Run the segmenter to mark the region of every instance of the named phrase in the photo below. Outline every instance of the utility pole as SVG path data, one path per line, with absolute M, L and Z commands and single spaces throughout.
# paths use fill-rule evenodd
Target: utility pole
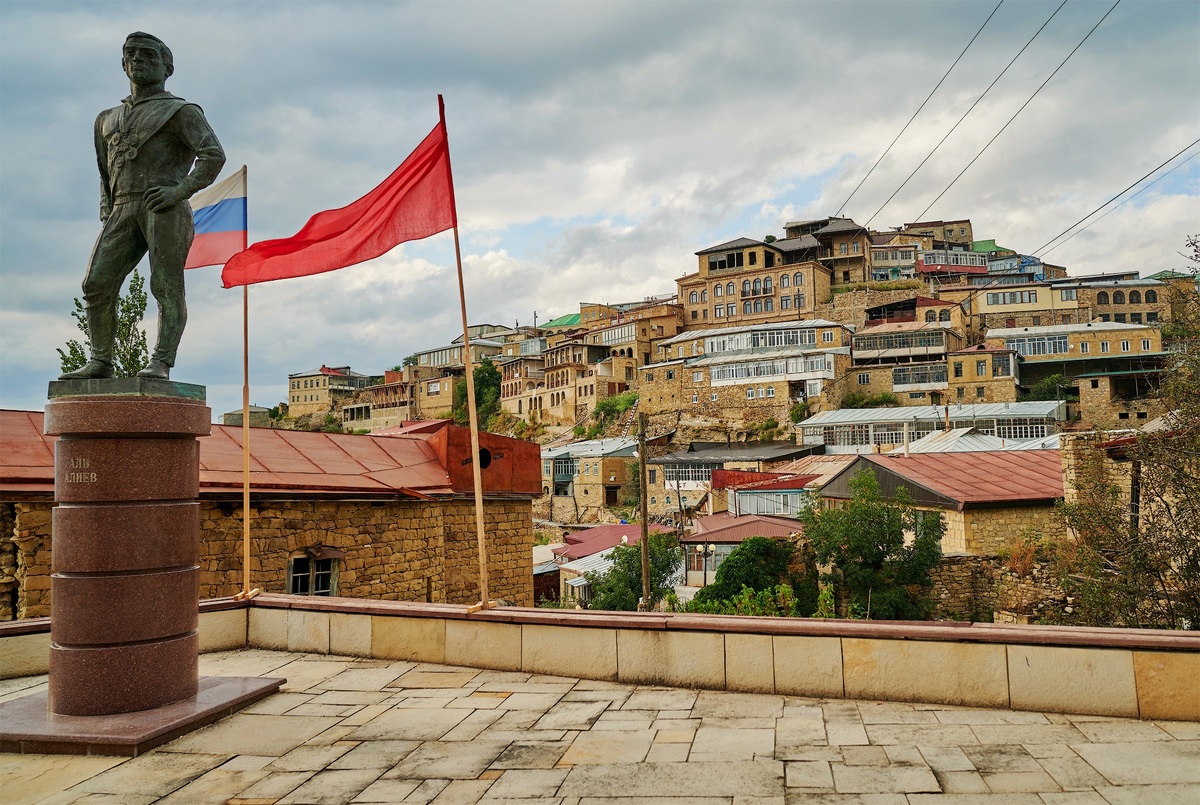
M 638 463 L 640 494 L 641 550 L 642 580 L 642 591 L 643 609 L 649 610 L 651 603 L 650 582 L 649 577 L 650 569 L 648 539 L 649 535 L 648 522 L 648 481 L 646 445 L 646 433 L 648 426 L 648 415 L 644 412 L 639 412 L 638 417 L 639 422 L 638 435 Z

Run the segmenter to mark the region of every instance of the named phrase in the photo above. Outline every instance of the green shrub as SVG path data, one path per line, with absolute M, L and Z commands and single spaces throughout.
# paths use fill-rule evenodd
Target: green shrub
M 794 549 L 792 544 L 765 537 L 749 537 L 730 553 L 717 569 L 714 581 L 699 591 L 693 600 L 703 603 L 733 599 L 745 586 L 756 592 L 776 587 L 786 575 L 789 561 Z

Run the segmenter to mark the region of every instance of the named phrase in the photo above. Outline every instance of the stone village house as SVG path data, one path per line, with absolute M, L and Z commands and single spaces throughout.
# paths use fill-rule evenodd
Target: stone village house
M 251 579 L 263 591 L 462 604 L 478 600 L 478 559 L 469 432 L 441 421 L 415 423 L 372 436 L 253 429 L 251 442 L 252 506 Z M 2 411 L 0 417 L 0 584 L 0 620 L 50 615 L 50 575 L 53 568 L 52 507 L 54 503 L 53 437 L 43 435 L 42 412 Z M 480 435 L 491 595 L 522 606 L 533 604 L 531 500 L 540 493 L 538 448 L 534 444 L 485 433 Z M 200 599 L 227 596 L 240 591 L 242 574 L 242 429 L 213 425 L 211 435 L 200 439 Z

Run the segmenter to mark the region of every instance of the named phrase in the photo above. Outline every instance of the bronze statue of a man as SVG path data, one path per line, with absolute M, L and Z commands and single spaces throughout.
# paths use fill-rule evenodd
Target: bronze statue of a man
M 184 266 L 194 235 L 192 211 L 186 200 L 216 180 L 226 158 L 200 107 L 165 91 L 165 81 L 173 72 L 173 57 L 168 47 L 156 37 L 137 31 L 126 38 L 121 62 L 131 84 L 131 94 L 118 106 L 100 113 L 95 124 L 95 144 L 101 181 L 100 218 L 104 226 L 94 248 L 82 287 L 91 340 L 91 360 L 80 370 L 62 375 L 60 379 L 113 378 L 113 351 L 119 294 L 124 281 L 144 255 L 149 254 L 151 291 L 160 309 L 155 350 L 140 377 L 168 379 L 186 321 Z

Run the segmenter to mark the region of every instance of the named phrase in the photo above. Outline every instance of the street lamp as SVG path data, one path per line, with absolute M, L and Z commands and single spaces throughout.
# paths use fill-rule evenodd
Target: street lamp
M 703 570 L 703 586 L 707 587 L 707 577 L 709 561 L 709 557 L 715 555 L 716 547 L 713 543 L 706 545 L 701 545 L 700 551 L 702 556 Z

